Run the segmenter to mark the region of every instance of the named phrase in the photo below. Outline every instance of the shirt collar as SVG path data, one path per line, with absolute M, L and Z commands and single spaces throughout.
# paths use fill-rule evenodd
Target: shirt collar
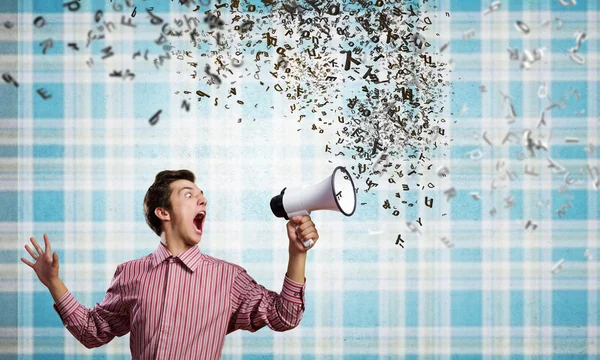
M 196 245 L 176 256 L 178 258 L 194 273 L 203 255 L 200 251 L 199 247 Z M 153 267 L 156 267 L 166 259 L 172 255 L 165 245 L 161 241 L 156 249 L 153 253 Z

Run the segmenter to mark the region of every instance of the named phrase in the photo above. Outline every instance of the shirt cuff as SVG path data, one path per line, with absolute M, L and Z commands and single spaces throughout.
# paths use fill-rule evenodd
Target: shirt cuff
M 78 308 L 79 304 L 72 294 L 68 291 L 52 306 L 59 315 L 64 323 L 68 317 Z
M 283 286 L 281 293 L 281 296 L 286 300 L 293 303 L 297 304 L 304 305 L 304 299 L 306 280 L 306 276 L 304 279 L 304 284 L 296 283 L 298 282 L 293 281 L 285 275 Z

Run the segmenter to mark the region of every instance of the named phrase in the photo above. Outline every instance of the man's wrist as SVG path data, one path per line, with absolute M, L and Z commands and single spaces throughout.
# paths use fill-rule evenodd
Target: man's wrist
M 57 277 L 57 278 L 50 281 L 47 287 L 51 294 L 55 303 L 65 294 L 68 290 L 65 285 L 59 277 Z
M 59 285 L 63 283 L 59 277 L 56 277 L 56 278 L 49 280 L 48 285 L 48 289 L 52 288 L 56 288 L 61 286 Z
M 290 250 L 289 253 L 290 260 L 295 259 L 299 259 L 301 260 L 306 258 L 307 256 L 307 252 L 302 252 L 294 251 Z
M 298 283 L 304 283 L 305 273 L 306 253 L 302 252 L 303 253 L 297 252 L 290 252 L 289 256 L 289 260 L 288 264 L 287 273 L 288 278 Z

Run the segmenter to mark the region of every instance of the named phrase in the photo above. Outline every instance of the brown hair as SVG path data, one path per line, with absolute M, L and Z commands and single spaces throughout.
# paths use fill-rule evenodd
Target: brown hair
M 181 170 L 165 170 L 158 173 L 155 178 L 154 182 L 149 188 L 144 198 L 144 211 L 146 222 L 155 233 L 160 237 L 162 232 L 162 220 L 158 218 L 154 212 L 157 207 L 161 207 L 171 211 L 170 197 L 172 193 L 172 189 L 170 188 L 170 184 L 175 181 L 181 179 L 188 180 L 195 183 L 195 176 L 191 171 L 184 169 Z

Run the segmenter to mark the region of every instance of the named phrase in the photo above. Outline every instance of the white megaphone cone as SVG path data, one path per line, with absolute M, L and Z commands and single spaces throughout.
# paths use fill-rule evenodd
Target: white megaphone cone
M 341 166 L 337 166 L 334 170 L 331 176 L 314 185 L 310 186 L 297 187 L 288 189 L 284 188 L 279 195 L 275 196 L 271 199 L 270 206 L 272 211 L 275 216 L 284 218 L 287 220 L 295 216 L 310 215 L 311 211 L 318 210 L 328 210 L 340 212 L 347 216 L 353 215 L 356 207 L 356 190 L 352 178 L 346 169 Z M 312 239 L 309 240 L 303 243 L 306 248 L 311 245 Z

